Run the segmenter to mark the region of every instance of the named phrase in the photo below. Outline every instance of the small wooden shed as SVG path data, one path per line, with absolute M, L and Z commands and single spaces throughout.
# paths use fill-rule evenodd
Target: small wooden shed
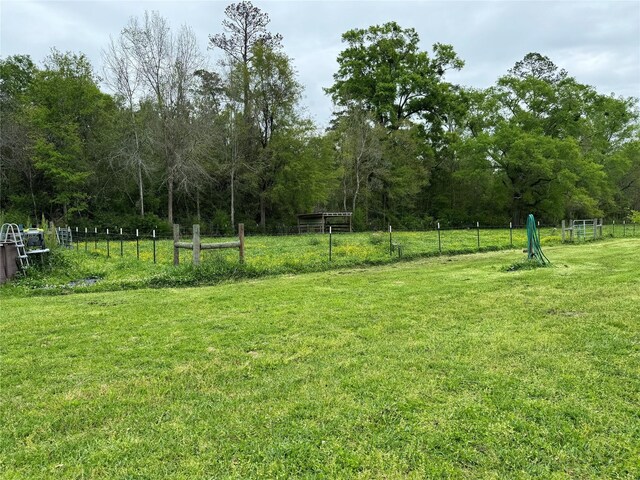
M 298 233 L 309 233 L 313 232 L 320 233 L 328 233 L 330 227 L 332 227 L 332 232 L 352 232 L 352 212 L 320 212 L 316 213 L 297 214 L 298 224 Z

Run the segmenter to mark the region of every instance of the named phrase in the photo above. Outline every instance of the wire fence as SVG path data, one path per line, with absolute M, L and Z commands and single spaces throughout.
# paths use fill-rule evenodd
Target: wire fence
M 246 235 L 247 262 L 255 264 L 272 265 L 277 263 L 310 264 L 327 261 L 347 264 L 355 262 L 380 262 L 392 256 L 411 257 L 516 248 L 526 248 L 526 229 L 522 227 L 504 226 L 491 227 L 478 224 L 465 228 L 438 228 L 424 231 L 395 231 L 391 225 L 387 231 L 348 233 L 328 233 L 277 235 Z M 173 264 L 173 236 L 155 231 L 109 229 L 66 227 L 72 234 L 72 248 L 81 253 L 114 258 L 132 259 L 160 264 Z M 597 237 L 613 238 L 640 237 L 640 225 L 626 222 L 613 222 L 604 224 Z M 542 246 L 562 243 L 561 227 L 541 225 L 539 229 Z M 225 251 L 209 251 L 203 257 L 203 261 L 212 258 L 237 261 L 237 253 Z M 213 231 L 201 232 L 202 241 L 232 241 L 234 237 L 222 236 Z M 180 226 L 180 239 L 191 239 L 191 227 Z M 593 236 L 573 237 L 573 243 L 593 241 Z M 189 263 L 190 252 L 182 251 L 180 260 Z

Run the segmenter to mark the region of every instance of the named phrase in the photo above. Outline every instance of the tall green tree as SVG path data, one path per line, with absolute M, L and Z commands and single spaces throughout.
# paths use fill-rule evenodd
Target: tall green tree
M 394 22 L 362 29 L 354 29 L 343 34 L 343 40 L 347 45 L 338 58 L 339 68 L 334 77 L 334 84 L 325 91 L 331 95 L 337 110 L 335 115 L 349 117 L 359 110 L 366 112 L 386 134 L 378 137 L 382 154 L 376 171 L 367 177 L 366 218 L 370 212 L 384 224 L 391 218 L 397 223 L 399 214 L 413 216 L 420 191 L 427 186 L 430 173 L 449 140 L 446 134 L 446 126 L 458 103 L 458 88 L 445 81 L 446 70 L 462 68 L 463 63 L 450 45 L 434 44 L 431 54 L 420 49 L 418 33 L 413 29 L 404 29 Z M 348 133 L 349 129 L 341 128 L 342 132 Z
M 269 15 L 248 1 L 230 4 L 225 10 L 225 18 L 222 23 L 223 32 L 209 36 L 210 47 L 221 51 L 224 56 L 220 63 L 226 69 L 225 82 L 225 90 L 227 97 L 226 110 L 229 115 L 228 128 L 225 129 L 228 134 L 226 162 L 230 179 L 230 217 L 233 225 L 237 206 L 237 184 L 246 187 L 252 184 L 255 188 L 267 188 L 265 182 L 256 182 L 256 175 L 265 171 L 264 135 L 260 128 L 263 124 L 253 91 L 257 83 L 253 77 L 260 63 L 264 64 L 264 51 L 280 51 L 282 35 L 269 32 L 268 27 L 270 20 Z M 259 194 L 260 224 L 264 229 L 266 218 L 265 190 Z
M 5 211 L 10 205 L 24 211 L 30 211 L 34 218 L 38 216 L 38 206 L 36 186 L 36 174 L 30 154 L 30 126 L 25 116 L 25 110 L 29 104 L 29 93 L 37 73 L 37 68 L 29 56 L 23 55 L 16 55 L 0 61 L 0 210 Z
M 521 223 L 529 212 L 533 212 L 544 220 L 554 222 L 563 218 L 592 217 L 610 213 L 616 208 L 611 173 L 620 167 L 624 170 L 624 160 L 617 154 L 631 139 L 638 118 L 632 101 L 599 95 L 592 87 L 579 83 L 565 71 L 558 68 L 549 58 L 537 53 L 529 53 L 498 80 L 495 86 L 482 93 L 484 98 L 476 104 L 477 110 L 468 120 L 468 139 L 466 147 L 475 161 L 474 167 L 491 173 L 502 186 L 501 198 L 505 199 L 504 209 L 516 224 Z
M 29 92 L 31 104 L 26 111 L 32 130 L 32 159 L 35 170 L 41 174 L 44 180 L 40 188 L 47 192 L 51 205 L 51 216 L 61 215 L 66 221 L 74 214 L 86 211 L 91 194 L 88 185 L 88 180 L 97 165 L 101 154 L 99 149 L 100 137 L 108 126 L 104 115 L 113 108 L 112 98 L 100 91 L 89 61 L 83 54 L 63 53 L 54 50 L 45 61 L 45 68 L 38 72 Z
M 326 139 L 316 136 L 313 124 L 308 121 L 301 121 L 285 131 L 279 131 L 272 139 L 270 147 L 273 151 L 278 168 L 274 170 L 270 188 L 266 193 L 268 202 L 271 207 L 272 216 L 274 220 L 290 225 L 295 222 L 297 213 L 306 212 L 326 208 L 330 191 L 337 186 L 338 179 L 333 166 L 333 158 L 330 144 Z
M 251 82 L 250 87 L 252 108 L 256 116 L 256 124 L 259 142 L 259 149 L 257 153 L 257 161 L 250 166 L 255 175 L 257 182 L 259 201 L 260 226 L 264 230 L 266 226 L 267 204 L 271 190 L 280 171 L 285 165 L 285 156 L 277 149 L 282 145 L 282 138 L 295 131 L 298 125 L 303 123 L 298 117 L 296 109 L 300 100 L 302 89 L 301 85 L 297 82 L 290 58 L 278 51 L 257 43 L 253 48 L 253 61 L 249 70 Z
M 372 26 L 366 29 L 353 29 L 343 34 L 342 39 L 348 45 L 338 56 L 339 69 L 334 75 L 334 85 L 326 89 L 338 107 L 345 108 L 356 105 L 372 113 L 380 125 L 393 129 L 399 129 L 405 121 L 427 120 L 433 123 L 439 123 L 451 86 L 444 79 L 445 72 L 450 69 L 459 70 L 465 64 L 456 54 L 450 45 L 435 43 L 431 55 L 419 49 L 419 36 L 413 28 L 403 29 L 395 21 L 382 25 Z

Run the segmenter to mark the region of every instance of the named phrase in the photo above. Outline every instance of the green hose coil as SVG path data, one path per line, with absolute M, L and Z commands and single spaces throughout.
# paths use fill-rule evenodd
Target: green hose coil
M 550 262 L 543 252 L 540 243 L 539 233 L 536 227 L 536 222 L 533 214 L 529 214 L 527 220 L 526 228 L 527 232 L 527 251 L 529 260 L 536 260 L 539 264 L 544 265 L 550 264 Z

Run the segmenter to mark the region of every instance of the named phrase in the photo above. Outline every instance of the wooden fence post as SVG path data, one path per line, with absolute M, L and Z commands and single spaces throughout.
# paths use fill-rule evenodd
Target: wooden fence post
M 193 265 L 200 265 L 200 228 L 199 224 L 195 224 L 197 225 L 193 225 Z
M 173 257 L 173 262 L 174 266 L 180 265 L 179 264 L 179 249 L 176 244 L 179 242 L 179 224 L 174 224 L 173 227 L 173 238 L 174 242 Z
M 570 227 L 569 236 L 569 240 L 572 244 L 573 242 L 574 233 L 575 225 L 575 221 L 570 219 L 569 222 Z
M 239 249 L 239 259 L 240 263 L 244 263 L 244 244 L 245 240 L 244 235 L 244 223 L 239 223 L 238 226 L 239 244 L 240 242 Z

